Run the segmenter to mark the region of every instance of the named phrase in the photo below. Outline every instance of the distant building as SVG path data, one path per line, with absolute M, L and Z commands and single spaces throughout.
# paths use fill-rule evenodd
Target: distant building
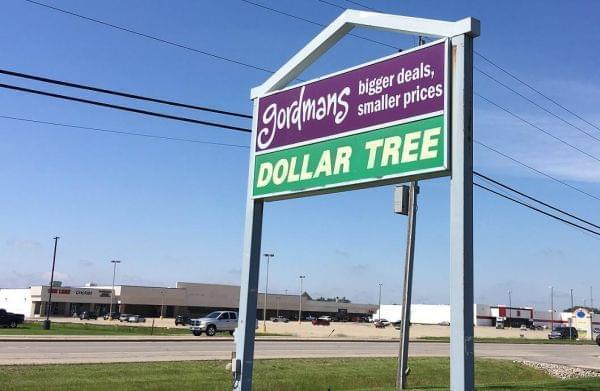
M 124 313 L 139 314 L 148 317 L 158 317 L 162 314 L 166 317 L 173 317 L 179 314 L 198 316 L 206 314 L 214 310 L 237 310 L 239 303 L 239 286 L 231 285 L 177 282 L 175 288 L 125 285 L 116 285 L 114 289 L 113 310 Z M 79 287 L 53 286 L 51 316 L 68 316 L 85 311 L 95 311 L 99 314 L 108 313 L 110 309 L 112 286 L 91 286 Z M 49 286 L 33 286 L 25 289 L 0 289 L 0 307 L 12 312 L 24 314 L 28 318 L 45 317 L 49 293 Z M 302 318 L 310 315 L 315 316 L 344 314 L 351 317 L 371 315 L 378 306 L 369 304 L 343 303 L 313 300 L 307 295 L 302 295 Z M 297 320 L 301 296 L 269 293 L 267 299 L 267 318 L 278 315 Z M 262 319 L 264 300 L 264 295 L 260 292 L 257 304 L 258 317 Z
M 550 328 L 554 326 L 572 326 L 589 334 L 592 329 L 595 334 L 600 333 L 600 314 L 592 314 L 584 308 L 577 309 L 573 312 L 551 312 L 547 310 L 536 310 L 531 307 L 509 307 L 505 305 L 498 305 L 494 306 L 482 304 L 474 304 L 474 316 L 473 321 L 475 326 L 494 326 L 501 320 L 506 327 L 535 326 L 540 326 Z M 414 304 L 411 307 L 411 324 L 446 324 L 450 322 L 450 305 L 436 305 Z M 372 319 L 385 319 L 393 323 L 400 322 L 402 318 L 402 305 L 381 305 L 381 314 L 376 310 Z

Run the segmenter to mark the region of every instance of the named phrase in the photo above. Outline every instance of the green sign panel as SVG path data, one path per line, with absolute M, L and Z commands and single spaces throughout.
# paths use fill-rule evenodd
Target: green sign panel
M 253 196 L 260 198 L 354 184 L 398 177 L 442 171 L 447 167 L 445 123 L 443 114 L 434 117 L 349 135 L 301 146 L 255 155 L 253 190 Z

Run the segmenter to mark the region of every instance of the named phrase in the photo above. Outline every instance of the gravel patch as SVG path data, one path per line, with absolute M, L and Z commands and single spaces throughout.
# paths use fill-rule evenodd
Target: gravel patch
M 554 377 L 562 379 L 569 379 L 589 377 L 600 377 L 600 372 L 595 370 L 568 366 L 564 365 L 545 363 L 530 361 L 520 361 L 518 360 L 514 362 L 523 364 L 527 366 L 532 367 L 544 371 Z

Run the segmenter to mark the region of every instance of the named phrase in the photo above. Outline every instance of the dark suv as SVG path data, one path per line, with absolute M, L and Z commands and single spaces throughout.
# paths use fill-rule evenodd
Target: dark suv
M 80 314 L 79 316 L 80 320 L 93 320 L 97 319 L 97 315 L 95 312 L 91 311 L 85 311 L 81 313 Z
M 556 326 L 548 336 L 549 339 L 577 339 L 578 337 L 578 333 L 575 327 L 558 326 L 557 328 Z
M 175 325 L 186 325 L 191 323 L 191 320 L 189 316 L 185 315 L 177 315 L 177 317 L 175 319 Z

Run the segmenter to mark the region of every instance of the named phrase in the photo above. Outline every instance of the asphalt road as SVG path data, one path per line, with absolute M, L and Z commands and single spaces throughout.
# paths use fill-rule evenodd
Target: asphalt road
M 17 364 L 124 362 L 166 361 L 230 359 L 233 346 L 232 341 L 214 341 L 200 340 L 195 342 L 185 341 L 153 342 L 108 342 L 0 342 L 0 365 Z M 375 357 L 396 356 L 398 352 L 398 342 L 309 342 L 287 341 L 256 341 L 255 358 L 303 358 L 326 357 Z M 520 359 L 569 365 L 600 370 L 600 347 L 593 345 L 523 344 L 501 344 L 481 343 L 476 345 L 475 351 L 477 357 Z M 449 356 L 449 347 L 448 343 L 411 342 L 410 356 Z

